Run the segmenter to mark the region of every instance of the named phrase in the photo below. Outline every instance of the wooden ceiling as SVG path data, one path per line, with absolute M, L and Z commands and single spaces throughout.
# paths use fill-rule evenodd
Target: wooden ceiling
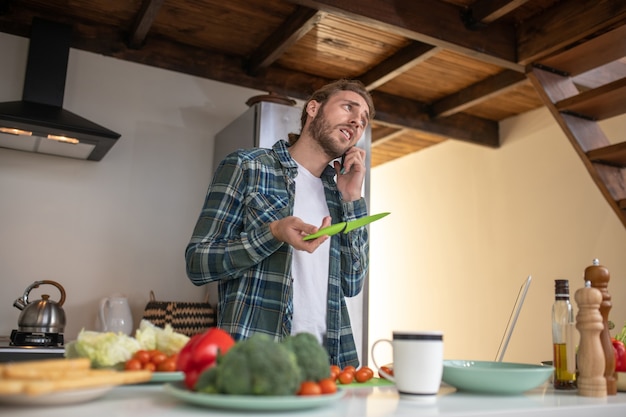
M 28 38 L 33 16 L 73 25 L 72 47 L 121 59 L 299 99 L 306 99 L 312 91 L 331 80 L 339 78 L 360 78 L 372 93 L 377 113 L 373 124 L 372 166 L 376 166 L 447 140 L 459 140 L 495 148 L 499 146 L 498 121 L 543 106 L 542 101 L 525 74 L 534 63 L 626 23 L 626 1 L 618 0 L 229 0 L 0 0 L 0 31 Z

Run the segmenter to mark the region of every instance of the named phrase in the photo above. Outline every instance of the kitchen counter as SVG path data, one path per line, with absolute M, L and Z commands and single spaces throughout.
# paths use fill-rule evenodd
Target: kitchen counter
M 68 405 L 40 406 L 10 406 L 2 405 L 0 414 L 15 417 L 25 416 L 32 417 L 58 415 L 65 417 L 136 417 L 147 416 L 151 417 L 204 416 L 249 416 L 255 414 L 268 416 L 278 414 L 285 417 L 298 415 L 310 417 L 340 416 L 369 417 L 396 416 L 430 416 L 434 415 L 453 416 L 548 416 L 587 417 L 593 415 L 605 417 L 622 417 L 626 415 L 626 392 L 604 398 L 590 398 L 578 396 L 575 392 L 554 391 L 547 383 L 541 387 L 516 396 L 493 396 L 462 393 L 449 386 L 442 387 L 434 402 L 430 403 L 400 399 L 394 387 L 360 388 L 348 388 L 344 397 L 327 405 L 308 410 L 256 413 L 249 411 L 228 411 L 191 405 L 177 399 L 165 391 L 162 384 L 150 384 L 115 387 L 103 396 L 90 402 Z

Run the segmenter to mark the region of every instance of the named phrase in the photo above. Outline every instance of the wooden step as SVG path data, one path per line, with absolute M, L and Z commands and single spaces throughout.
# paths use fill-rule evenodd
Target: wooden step
M 538 63 L 544 66 L 563 72 L 572 77 L 602 66 L 623 58 L 626 54 L 626 24 L 611 31 L 582 43 L 556 55 L 539 61 Z
M 626 142 L 616 144 L 598 149 L 592 150 L 587 152 L 587 155 L 592 162 L 601 163 L 621 168 L 626 167 Z
M 626 78 L 623 78 L 597 88 L 585 91 L 579 94 L 554 103 L 560 112 L 566 112 L 590 119 L 595 120 L 602 120 L 626 113 Z

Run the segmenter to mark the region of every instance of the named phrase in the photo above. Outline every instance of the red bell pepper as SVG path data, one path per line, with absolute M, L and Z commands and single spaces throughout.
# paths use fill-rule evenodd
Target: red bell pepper
M 235 344 L 234 339 L 225 331 L 218 328 L 211 328 L 205 332 L 193 336 L 181 350 L 178 355 L 177 364 L 177 370 L 181 371 L 185 373 L 185 384 L 188 389 L 193 390 L 198 379 L 201 373 L 208 368 L 215 365 L 218 354 L 223 355 Z
M 612 337 L 612 343 L 615 353 L 616 372 L 626 372 L 626 348 L 623 342 Z

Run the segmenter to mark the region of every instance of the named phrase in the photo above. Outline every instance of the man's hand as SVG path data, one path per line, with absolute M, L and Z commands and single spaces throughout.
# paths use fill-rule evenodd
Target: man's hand
M 330 237 L 326 235 L 315 239 L 304 241 L 303 237 L 316 232 L 320 229 L 331 225 L 331 217 L 326 215 L 320 227 L 305 223 L 300 218 L 293 216 L 289 216 L 273 222 L 269 224 L 270 230 L 274 237 L 280 241 L 287 243 L 296 249 L 312 253 L 323 243 Z
M 333 162 L 337 177 L 337 186 L 342 195 L 343 201 L 354 201 L 360 199 L 362 195 L 362 189 L 366 171 L 365 161 L 366 157 L 366 152 L 362 149 L 354 146 L 346 152 L 343 167 L 343 174 L 341 173 L 342 167 L 338 161 Z

